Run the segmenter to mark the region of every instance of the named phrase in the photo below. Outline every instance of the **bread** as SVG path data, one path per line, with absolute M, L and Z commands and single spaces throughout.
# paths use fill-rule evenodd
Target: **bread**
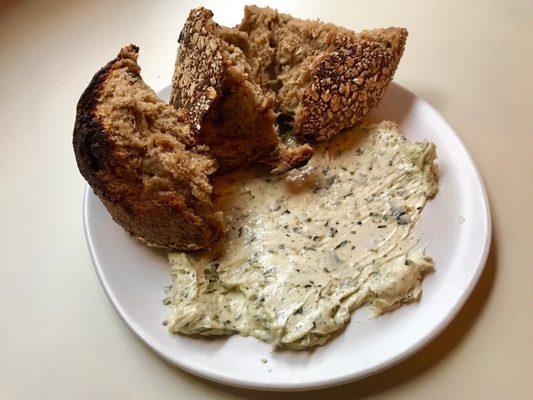
M 223 230 L 222 215 L 214 210 L 211 201 L 211 186 L 208 178 L 216 170 L 216 161 L 207 152 L 206 146 L 199 144 L 190 125 L 185 112 L 161 101 L 139 76 L 140 68 L 137 63 L 138 47 L 131 45 L 122 49 L 117 57 L 101 69 L 93 78 L 79 100 L 73 136 L 73 144 L 79 170 L 101 200 L 115 221 L 139 240 L 153 246 L 184 250 L 194 250 L 207 247 L 219 237 Z
M 312 148 L 307 145 L 286 146 L 281 140 L 275 126 L 276 115 L 273 111 L 273 97 L 266 95 L 258 84 L 251 79 L 249 67 L 245 55 L 241 49 L 226 40 L 233 32 L 214 23 L 212 19 L 212 12 L 203 8 L 198 8 L 191 11 L 179 38 L 179 47 L 173 79 L 171 102 L 178 108 L 183 108 L 188 111 L 193 127 L 197 130 L 199 140 L 209 146 L 211 154 L 217 159 L 221 173 L 252 163 L 262 163 L 268 165 L 277 173 L 305 164 L 312 154 Z
M 228 95 L 229 88 L 224 86 L 227 65 L 235 65 L 234 57 L 238 58 L 239 68 L 248 83 L 254 87 L 258 86 L 268 103 L 263 103 L 269 116 L 264 124 L 278 117 L 273 129 L 281 134 L 288 133 L 308 141 L 324 140 L 346 128 L 356 124 L 379 103 L 392 79 L 404 49 L 407 33 L 403 28 L 376 29 L 356 33 L 334 25 L 320 22 L 297 19 L 269 8 L 246 6 L 244 20 L 235 28 L 220 27 L 211 21 L 212 13 L 202 8 L 193 10 L 180 37 L 180 44 L 173 83 L 172 103 L 190 110 L 197 128 L 201 130 L 209 130 L 207 113 L 215 113 L 220 104 L 214 100 Z M 196 75 L 193 67 L 198 61 L 213 67 L 213 72 Z M 226 54 L 222 49 L 232 49 Z

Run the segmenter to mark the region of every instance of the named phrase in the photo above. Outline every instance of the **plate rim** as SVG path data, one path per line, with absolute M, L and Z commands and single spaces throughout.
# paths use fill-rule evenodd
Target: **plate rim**
M 211 371 L 202 370 L 166 356 L 158 344 L 149 339 L 141 327 L 133 320 L 126 317 L 126 312 L 103 277 L 102 266 L 98 259 L 97 252 L 90 233 L 89 210 L 89 196 L 92 190 L 88 183 L 85 184 L 82 207 L 84 233 L 92 263 L 99 281 L 109 301 L 122 320 L 134 334 L 140 340 L 162 359 L 174 366 L 195 376 L 225 385 L 248 389 L 264 391 L 298 391 L 322 389 L 356 381 L 378 373 L 394 366 L 414 355 L 429 344 L 446 329 L 457 315 L 471 295 L 485 268 L 492 242 L 492 219 L 487 191 L 482 176 L 476 163 L 470 152 L 457 133 L 440 112 L 427 101 L 396 82 L 392 82 L 390 86 L 402 91 L 428 106 L 448 129 L 454 138 L 463 149 L 473 169 L 480 186 L 483 202 L 483 211 L 486 223 L 486 231 L 482 234 L 485 238 L 482 250 L 473 274 L 464 291 L 442 321 L 427 332 L 424 336 L 401 352 L 390 358 L 386 361 L 364 370 L 338 377 L 319 380 L 312 383 L 286 383 L 279 385 L 272 383 L 260 383 L 238 378 L 233 378 Z M 170 85 L 166 85 L 155 91 L 159 94 Z

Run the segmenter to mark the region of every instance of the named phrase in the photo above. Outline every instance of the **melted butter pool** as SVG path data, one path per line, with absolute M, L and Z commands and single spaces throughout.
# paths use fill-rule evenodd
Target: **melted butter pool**
M 306 167 L 280 176 L 263 175 L 255 168 L 246 169 L 218 178 L 214 184 L 216 203 L 226 216 L 229 228 L 227 234 L 212 250 L 193 254 L 169 253 L 172 283 L 167 292 L 168 316 L 165 323 L 171 332 L 190 334 L 217 335 L 238 334 L 257 337 L 278 347 L 303 349 L 323 344 L 350 319 L 350 312 L 366 304 L 377 315 L 419 299 L 421 291 L 420 284 L 424 272 L 433 267 L 432 259 L 419 250 L 412 250 L 418 240 L 413 229 L 427 200 L 437 193 L 436 155 L 433 143 L 407 141 L 392 122 L 385 121 L 379 124 L 360 127 L 344 133 L 317 147 L 313 158 Z

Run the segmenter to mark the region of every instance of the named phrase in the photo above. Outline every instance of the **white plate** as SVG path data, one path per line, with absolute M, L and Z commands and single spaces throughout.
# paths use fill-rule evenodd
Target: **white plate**
M 380 105 L 370 116 L 375 120 L 388 119 L 397 121 L 409 140 L 429 140 L 436 144 L 440 171 L 440 193 L 424 208 L 418 230 L 422 236 L 422 243 L 427 243 L 427 253 L 435 258 L 436 271 L 424 279 L 422 300 L 376 319 L 369 318 L 366 309 L 355 312 L 345 331 L 326 345 L 309 352 L 280 351 L 270 352 L 269 346 L 255 339 L 236 336 L 217 339 L 200 339 L 168 333 L 162 324 L 166 311 L 162 301 L 165 296 L 163 288 L 169 284 L 169 270 L 165 252 L 149 248 L 137 242 L 114 223 L 98 199 L 88 187 L 85 194 L 84 209 L 85 234 L 97 274 L 111 302 L 131 329 L 160 356 L 182 369 L 205 378 L 230 385 L 263 390 L 299 390 L 332 386 L 362 378 L 391 366 L 413 354 L 443 330 L 457 313 L 476 284 L 485 263 L 489 247 L 491 232 L 488 202 L 481 178 L 472 159 L 458 137 L 437 111 L 426 102 L 398 85 L 393 84 Z M 160 93 L 163 98 L 169 98 L 170 87 Z

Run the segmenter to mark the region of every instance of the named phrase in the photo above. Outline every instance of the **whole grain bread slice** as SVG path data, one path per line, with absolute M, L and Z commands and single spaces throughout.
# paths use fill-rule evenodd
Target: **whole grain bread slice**
M 73 138 L 74 149 L 79 170 L 101 200 L 115 221 L 139 240 L 153 246 L 184 250 L 194 250 L 207 247 L 219 237 L 223 230 L 222 215 L 213 209 L 209 176 L 216 170 L 216 161 L 207 152 L 207 147 L 199 143 L 189 123 L 187 113 L 164 102 L 142 81 L 137 61 L 138 47 L 131 45 L 122 49 L 118 56 L 97 72 L 78 102 Z

